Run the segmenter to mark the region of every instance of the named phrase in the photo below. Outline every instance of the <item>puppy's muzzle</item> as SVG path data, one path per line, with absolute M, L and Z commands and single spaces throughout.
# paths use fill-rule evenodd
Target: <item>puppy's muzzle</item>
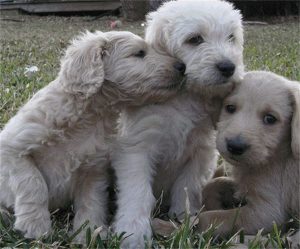
M 223 61 L 222 61 L 216 64 L 217 69 L 218 69 L 223 76 L 228 78 L 232 76 L 234 74 L 235 70 L 235 64 L 234 64 L 229 60 L 225 60 Z
M 230 138 L 231 139 L 226 138 L 226 143 L 227 151 L 233 155 L 239 156 L 243 154 L 249 149 L 250 145 L 247 143 L 245 141 L 241 136 L 236 136 L 238 137 Z
M 176 72 L 176 76 L 173 83 L 166 86 L 162 86 L 156 87 L 154 88 L 161 90 L 180 90 L 183 88 L 184 88 L 186 81 L 185 70 L 186 72 L 186 65 L 181 62 L 177 61 L 173 64 L 173 68 L 174 68 Z

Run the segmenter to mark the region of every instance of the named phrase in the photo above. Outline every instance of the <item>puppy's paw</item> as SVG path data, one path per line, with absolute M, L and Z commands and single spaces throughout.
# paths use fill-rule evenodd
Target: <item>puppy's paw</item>
M 185 205 L 175 205 L 171 206 L 168 212 L 168 216 L 171 218 L 176 218 L 180 221 L 182 221 L 184 219 L 187 212 L 186 207 Z M 189 208 L 188 212 L 190 216 L 194 216 L 195 215 L 200 211 L 199 208 L 196 207 L 192 205 Z
M 133 219 L 129 219 L 125 217 L 124 219 L 121 219 L 116 222 L 114 228 L 115 226 L 115 232 L 119 234 L 120 234 L 125 231 L 124 239 L 122 242 L 122 248 L 133 249 L 141 249 L 145 248 L 145 244 L 150 243 L 151 238 L 152 234 L 152 231 L 149 218 L 147 217 L 138 217 Z
M 97 236 L 98 235 L 103 239 L 107 238 L 108 234 L 108 229 L 106 226 L 102 226 L 95 228 L 97 229 L 92 228 L 94 229 L 91 228 L 96 226 L 88 226 L 81 230 L 72 241 L 73 243 L 83 245 L 84 247 L 84 245 L 88 246 L 86 238 L 87 238 L 87 229 L 90 228 L 91 230 L 91 240 L 94 240 Z M 71 236 L 75 234 L 73 233 L 77 233 L 78 229 L 75 229 L 68 234 Z
M 196 227 L 196 229 L 200 232 L 206 231 L 212 224 L 211 220 L 210 219 L 210 215 L 206 212 L 201 213 L 198 217 L 198 223 Z
M 184 206 L 180 207 L 182 206 L 171 206 L 168 212 L 168 216 L 171 218 L 177 218 L 179 220 L 183 220 L 185 215 L 185 208 Z
M 45 210 L 38 213 L 39 214 L 36 213 L 28 215 L 24 214 L 21 215 L 16 217 L 16 220 L 14 225 L 14 229 L 18 230 L 24 233 L 24 237 L 28 238 L 32 238 L 36 239 L 44 235 L 49 233 L 51 230 L 51 225 L 50 214 L 48 210 Z
M 179 224 L 175 223 L 177 222 L 166 221 L 158 218 L 154 218 L 152 221 L 152 228 L 154 233 L 159 235 L 168 237 L 169 236 L 177 229 L 178 229 Z
M 213 235 L 215 236 L 219 235 L 220 236 L 224 236 L 228 235 L 231 230 L 232 232 L 232 222 L 228 222 L 227 217 L 230 214 L 223 216 L 222 211 L 224 210 L 218 210 L 216 211 L 210 211 L 204 212 L 199 215 L 198 221 L 199 221 L 196 227 L 196 228 L 199 232 L 203 232 L 207 230 L 212 227 L 213 228 Z

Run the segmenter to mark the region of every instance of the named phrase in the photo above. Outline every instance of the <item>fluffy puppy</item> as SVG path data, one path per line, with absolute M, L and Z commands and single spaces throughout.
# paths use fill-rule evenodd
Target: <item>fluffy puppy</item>
M 202 187 L 213 174 L 216 166 L 217 155 L 215 147 L 215 139 L 214 120 L 218 113 L 217 97 L 222 98 L 224 94 L 232 89 L 231 81 L 239 81 L 243 74 L 243 33 L 240 13 L 228 2 L 216 0 L 210 1 L 175 1 L 167 2 L 155 12 L 148 15 L 147 19 L 146 40 L 162 53 L 169 54 L 178 58 L 186 64 L 187 86 L 190 90 L 163 104 L 150 105 L 139 108 L 126 108 L 122 113 L 120 124 L 120 134 L 112 163 L 116 171 L 118 190 L 118 209 L 114 226 L 117 233 L 126 232 L 130 236 L 125 240 L 123 245 L 133 248 L 144 247 L 144 237 L 151 238 L 150 216 L 155 203 L 155 198 L 159 197 L 163 191 L 163 205 L 169 207 L 169 215 L 182 216 L 185 210 L 186 186 L 191 206 L 191 212 L 196 213 L 201 207 L 201 197 Z
M 215 232 L 225 236 L 242 228 L 248 234 L 256 234 L 258 230 L 263 228 L 265 232 L 271 231 L 274 222 L 281 226 L 292 216 L 299 218 L 299 205 L 300 197 L 299 193 L 300 141 L 300 83 L 291 81 L 270 72 L 256 71 L 246 74 L 242 84 L 238 86 L 230 96 L 225 99 L 223 108 L 218 125 L 217 147 L 222 156 L 233 165 L 233 178 L 222 177 L 214 179 L 204 190 L 205 199 L 208 209 L 221 209 L 224 205 L 224 197 L 222 193 L 233 190 L 235 193 L 234 200 L 246 200 L 243 207 L 224 210 L 219 210 L 203 212 L 199 218 L 199 228 L 204 231 L 211 223 L 221 224 Z
M 14 228 L 23 232 L 26 238 L 37 238 L 50 231 L 51 224 L 49 211 L 63 206 L 70 201 L 74 202 L 75 210 L 74 227 L 75 231 L 84 221 L 89 220 L 90 227 L 105 225 L 106 195 L 106 170 L 110 148 L 108 136 L 114 132 L 119 109 L 127 105 L 136 105 L 151 101 L 162 101 L 175 94 L 180 87 L 183 78 L 182 69 L 183 65 L 173 58 L 158 54 L 154 49 L 147 45 L 143 39 L 129 32 L 111 32 L 105 33 L 99 32 L 91 33 L 87 32 L 73 41 L 67 49 L 64 57 L 61 62 L 61 67 L 58 77 L 52 82 L 33 96 L 6 125 L 0 135 L 1 146 L 0 151 L 0 204 L 5 207 L 13 207 L 16 219 Z

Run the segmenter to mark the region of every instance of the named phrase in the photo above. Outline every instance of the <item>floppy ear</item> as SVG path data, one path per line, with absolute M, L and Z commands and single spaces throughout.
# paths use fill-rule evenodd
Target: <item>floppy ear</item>
M 74 39 L 71 44 L 67 49 L 64 57 L 61 62 L 61 69 L 59 75 L 59 80 L 63 87 L 64 91 L 71 94 L 78 95 L 84 98 L 88 98 L 97 92 L 102 85 L 104 80 L 104 68 L 103 64 L 102 55 L 106 45 L 107 41 L 105 37 L 104 33 L 98 31 L 94 33 L 87 32 L 80 36 Z
M 293 115 L 291 123 L 291 147 L 293 154 L 296 159 L 300 159 L 300 83 L 298 82 L 291 82 L 294 84 L 291 90 L 291 91 L 293 98 Z
M 163 16 L 160 12 L 156 11 L 154 12 L 150 12 L 146 17 L 146 22 L 145 39 L 149 44 L 154 45 L 155 45 L 156 49 L 163 51 L 168 51 L 166 45 L 167 43 L 168 45 L 167 36 L 168 31 L 167 29 L 169 20 Z

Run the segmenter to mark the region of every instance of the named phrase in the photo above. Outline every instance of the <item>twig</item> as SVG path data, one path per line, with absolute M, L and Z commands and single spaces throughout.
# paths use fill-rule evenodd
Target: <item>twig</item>
M 267 22 L 255 21 L 244 21 L 243 24 L 248 25 L 268 25 L 268 23 Z
M 6 21 L 19 22 L 24 22 L 26 21 L 22 19 L 18 19 L 6 18 L 0 18 L 1 21 Z

